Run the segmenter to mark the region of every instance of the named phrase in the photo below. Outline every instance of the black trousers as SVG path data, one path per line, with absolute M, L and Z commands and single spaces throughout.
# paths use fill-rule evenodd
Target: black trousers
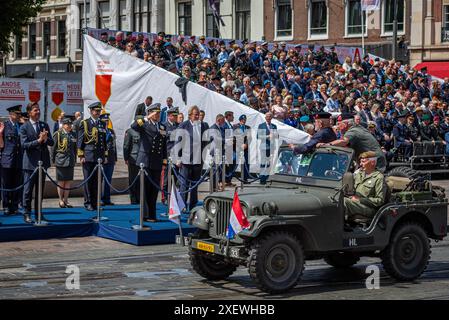
M 140 183 L 139 178 L 136 183 L 134 185 L 129 191 L 130 198 L 131 204 L 139 204 L 140 200 Z M 129 185 L 133 184 L 132 183 L 139 174 L 139 172 L 140 168 L 134 164 L 129 163 L 128 167 L 129 181 Z
M 183 178 L 187 180 L 193 181 L 197 181 L 201 178 L 202 166 L 201 164 L 191 165 L 187 165 L 183 164 L 181 168 L 180 173 Z M 198 186 L 190 192 L 189 201 L 190 201 L 188 206 L 189 210 L 193 209 L 196 205 L 198 201 Z M 189 189 L 193 185 L 188 181 L 180 181 L 181 186 L 180 189 L 181 192 L 184 192 Z M 183 193 L 182 196 L 185 204 L 187 205 L 187 193 Z
M 97 208 L 97 201 L 98 187 L 97 185 L 98 181 L 98 177 L 97 179 L 98 172 L 95 172 L 87 184 L 84 185 L 84 204 L 86 208 L 89 204 L 90 205 L 95 209 Z M 87 162 L 82 165 L 83 169 L 83 175 L 85 180 L 87 179 L 94 170 L 97 164 L 98 163 L 91 162 Z
M 17 168 L 1 168 L 1 183 L 2 189 L 13 189 L 21 185 L 21 179 L 19 178 L 22 174 L 22 170 Z M 19 205 L 21 192 L 19 190 L 12 192 L 3 192 L 3 209 L 11 211 L 17 211 Z
M 147 180 L 149 179 L 145 177 L 144 188 L 144 218 L 156 219 L 156 204 L 159 190 L 156 186 L 160 185 L 161 174 L 161 170 L 153 170 L 147 169 L 148 176 L 154 183 L 154 184 Z
M 23 198 L 24 214 L 31 214 L 31 204 L 33 196 L 33 190 L 34 192 L 34 205 L 35 215 L 37 219 L 37 209 L 39 201 L 38 194 L 38 173 L 36 173 L 34 177 L 24 186 Z M 24 170 L 24 181 L 27 181 L 31 175 L 32 175 L 33 171 L 29 170 Z M 43 173 L 42 184 L 42 194 L 44 194 L 45 178 L 47 177 Z M 42 201 L 42 199 L 39 200 Z

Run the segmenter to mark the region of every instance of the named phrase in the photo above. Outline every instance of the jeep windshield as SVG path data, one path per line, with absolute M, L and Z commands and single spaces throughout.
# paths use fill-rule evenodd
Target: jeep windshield
M 350 159 L 349 154 L 334 152 L 336 151 L 317 152 L 313 154 L 301 154 L 295 155 L 291 149 L 285 149 L 280 151 L 275 170 L 276 174 L 296 176 L 327 180 L 337 181 L 341 180 L 344 174 L 347 170 L 350 163 Z

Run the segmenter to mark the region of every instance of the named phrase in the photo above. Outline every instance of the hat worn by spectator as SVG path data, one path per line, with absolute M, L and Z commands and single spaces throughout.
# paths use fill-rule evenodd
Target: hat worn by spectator
M 305 115 L 300 117 L 300 122 L 305 122 L 303 123 L 308 122 L 310 121 L 310 120 L 309 116 Z
M 422 117 L 422 121 L 430 121 L 431 119 L 430 115 L 428 114 L 424 114 Z
M 313 100 L 309 98 L 310 99 L 306 99 L 303 101 L 307 104 L 312 104 L 313 102 Z
M 101 111 L 102 109 L 102 107 L 101 102 L 95 102 L 91 104 L 88 107 L 89 109 L 94 110 Z
M 320 112 L 315 115 L 315 119 L 329 119 L 332 115 L 331 113 L 327 112 Z
M 421 107 L 417 107 L 415 111 L 416 112 L 423 112 L 423 109 Z
M 373 122 L 369 122 L 368 127 L 369 128 L 375 128 L 376 126 L 377 125 Z
M 247 120 L 247 118 L 245 114 L 243 114 L 239 117 L 239 121 L 243 120 Z
M 440 121 L 440 117 L 437 115 L 433 117 L 433 121 Z
M 146 110 L 147 114 L 153 112 L 160 112 L 161 110 L 161 104 L 159 103 L 155 103 L 146 108 Z
M 11 113 L 21 113 L 21 109 L 23 107 L 20 105 L 17 105 L 7 108 L 7 111 Z
M 376 158 L 377 160 L 377 156 L 375 152 L 373 151 L 368 151 L 361 153 L 359 156 L 359 160 L 364 159 Z

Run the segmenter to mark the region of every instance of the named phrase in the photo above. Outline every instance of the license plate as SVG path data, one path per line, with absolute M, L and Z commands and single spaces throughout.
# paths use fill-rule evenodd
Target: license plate
M 205 251 L 209 252 L 214 253 L 214 245 L 205 243 L 203 242 L 197 242 L 197 249 L 204 251 Z

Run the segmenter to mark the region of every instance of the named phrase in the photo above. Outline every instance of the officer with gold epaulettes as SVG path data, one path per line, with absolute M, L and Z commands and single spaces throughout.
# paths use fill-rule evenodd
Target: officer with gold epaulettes
M 156 215 L 156 203 L 159 190 L 157 186 L 160 182 L 162 172 L 167 164 L 167 157 L 166 138 L 167 134 L 165 126 L 159 122 L 160 120 L 161 105 L 157 103 L 147 107 L 147 121 L 138 118 L 130 127 L 140 133 L 140 145 L 137 160 L 138 164 L 142 163 L 153 183 L 145 179 L 144 188 L 144 221 L 149 222 L 157 222 Z
M 106 164 L 108 153 L 106 139 L 106 126 L 104 122 L 99 119 L 101 114 L 102 106 L 100 102 L 95 102 L 88 106 L 91 116 L 90 118 L 81 121 L 78 131 L 78 141 L 77 145 L 78 149 L 78 156 L 83 167 L 83 171 L 84 179 L 87 179 L 91 174 L 95 168 L 100 158 L 103 164 Z M 85 208 L 90 211 L 93 211 L 97 209 L 97 191 L 97 174 L 94 174 L 84 188 Z

